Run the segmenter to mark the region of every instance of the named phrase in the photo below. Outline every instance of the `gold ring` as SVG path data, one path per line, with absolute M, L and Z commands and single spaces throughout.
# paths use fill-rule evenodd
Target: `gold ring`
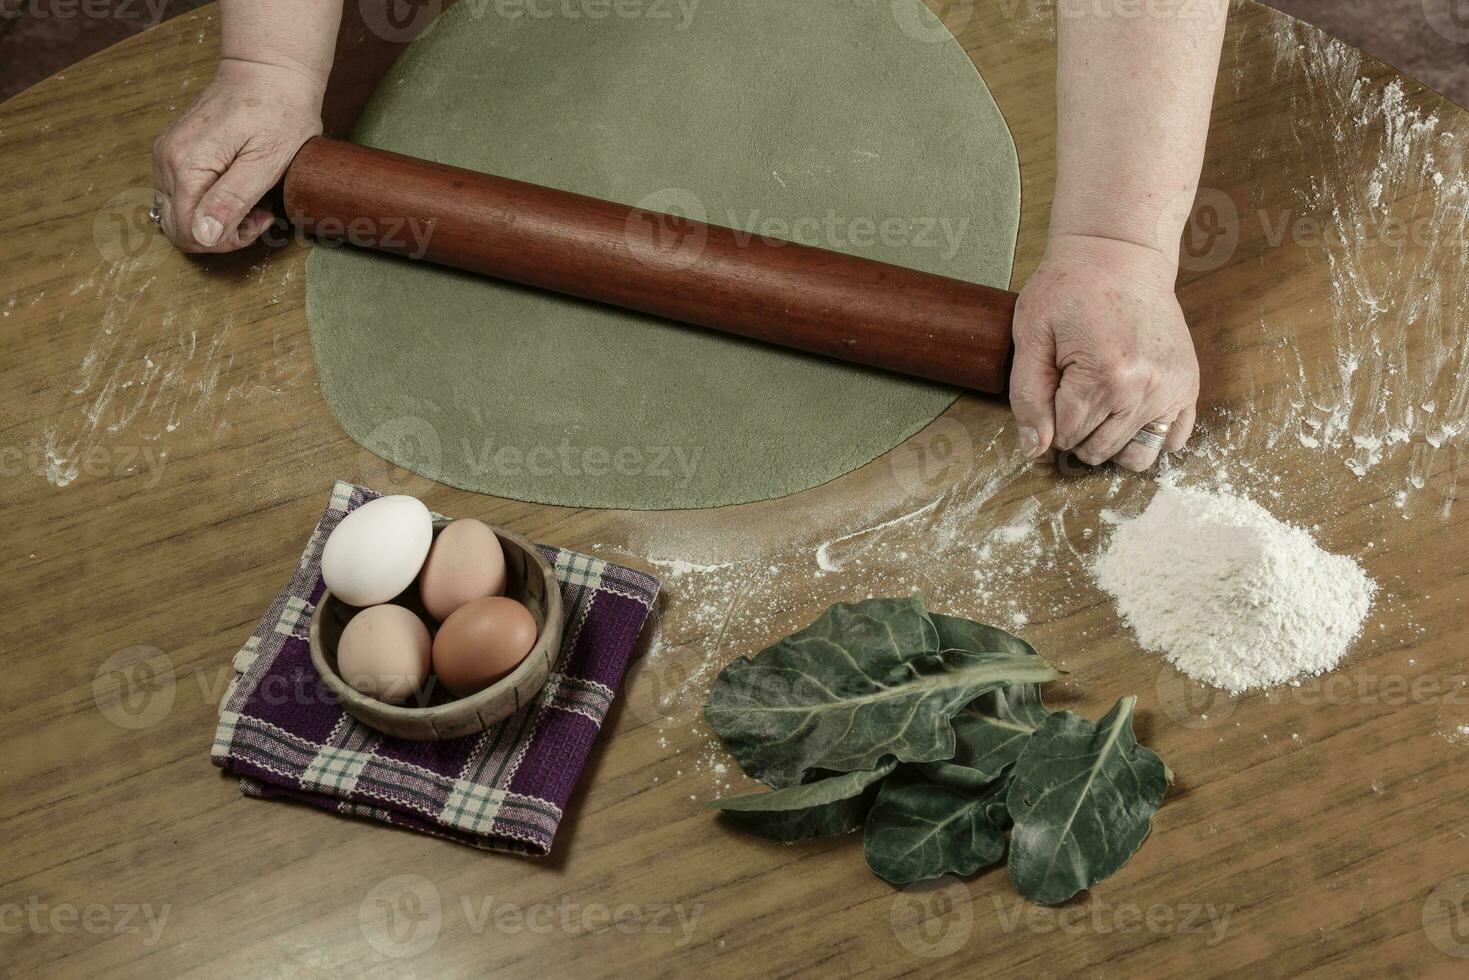
M 1171 429 L 1171 423 L 1159 421 L 1155 421 L 1145 425 L 1142 430 L 1158 436 L 1167 436 Z

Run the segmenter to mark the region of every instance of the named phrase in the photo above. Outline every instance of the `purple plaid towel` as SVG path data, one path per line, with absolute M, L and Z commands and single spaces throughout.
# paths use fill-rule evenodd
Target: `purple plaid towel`
M 484 733 L 446 742 L 415 742 L 384 735 L 346 715 L 311 665 L 307 632 L 314 605 L 324 591 L 320 570 L 321 551 L 328 535 L 345 515 L 379 494 L 339 481 L 288 586 L 276 599 L 234 661 L 235 676 L 223 701 L 211 761 L 237 777 L 246 796 L 302 800 L 342 814 L 407 827 L 486 849 L 547 855 L 564 809 L 611 703 L 659 587 L 654 577 L 574 552 L 541 546 L 561 585 L 565 618 L 561 650 L 542 694 L 515 715 Z

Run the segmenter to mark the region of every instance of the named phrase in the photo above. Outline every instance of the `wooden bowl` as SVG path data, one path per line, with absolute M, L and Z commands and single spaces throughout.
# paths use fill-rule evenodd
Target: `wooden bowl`
M 311 657 L 315 669 L 343 707 L 353 718 L 390 735 L 417 741 L 447 740 L 479 732 L 511 716 L 534 698 L 544 686 L 560 647 L 562 628 L 561 592 L 552 568 L 528 539 L 512 531 L 493 527 L 504 552 L 507 571 L 506 595 L 524 604 L 537 624 L 537 641 L 528 655 L 510 674 L 481 691 L 462 698 L 453 698 L 431 674 L 425 696 L 422 692 L 403 705 L 388 704 L 354 690 L 340 677 L 336 657 L 337 643 L 348 621 L 360 610 L 325 592 L 312 615 L 309 632 Z M 417 578 L 406 590 L 392 601 L 417 613 L 436 635 L 437 627 L 422 606 Z M 449 522 L 435 521 L 435 537 Z

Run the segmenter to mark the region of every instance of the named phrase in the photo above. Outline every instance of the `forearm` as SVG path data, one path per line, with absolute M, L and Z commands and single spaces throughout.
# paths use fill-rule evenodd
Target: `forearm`
M 280 72 L 284 76 L 296 76 L 313 87 L 318 99 L 324 91 L 331 69 L 344 0 L 221 0 L 222 72 L 228 71 L 231 65 L 247 65 Z
M 1176 248 L 1189 208 L 1198 187 L 1229 0 L 1152 0 L 1140 4 L 1118 0 L 1058 0 L 1058 145 L 1057 178 L 1051 222 L 1051 236 L 1085 236 L 1118 240 L 1161 251 L 1169 262 L 1176 262 Z

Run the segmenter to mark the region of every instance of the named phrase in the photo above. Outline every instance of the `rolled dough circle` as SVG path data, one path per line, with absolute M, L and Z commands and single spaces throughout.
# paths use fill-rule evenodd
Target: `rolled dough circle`
M 354 138 L 364 144 L 974 281 L 1008 286 L 1019 214 L 1019 170 L 1010 133 L 970 58 L 919 0 L 648 0 L 627 4 L 499 4 L 462 0 L 408 49 L 372 99 Z M 316 246 L 308 262 L 307 313 L 324 397 L 351 438 L 397 465 L 458 488 L 547 504 L 628 509 L 697 509 L 774 498 L 825 483 L 891 450 L 943 412 L 957 395 L 949 388 L 763 346 L 711 332 L 355 248 Z

